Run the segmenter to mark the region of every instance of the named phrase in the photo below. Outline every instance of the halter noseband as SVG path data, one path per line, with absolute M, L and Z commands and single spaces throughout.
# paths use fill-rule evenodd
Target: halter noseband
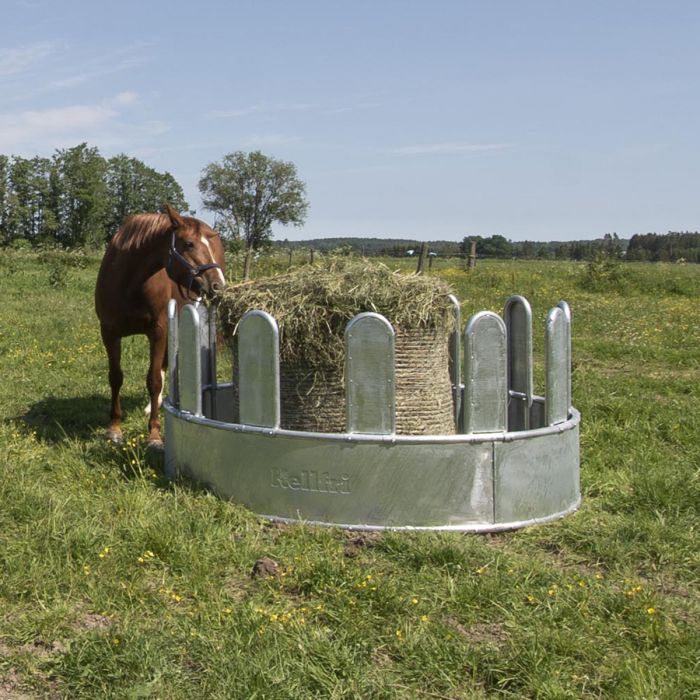
M 194 265 L 183 256 L 175 247 L 176 235 L 175 230 L 173 230 L 170 247 L 168 261 L 166 266 L 166 270 L 168 274 L 173 281 L 177 282 L 172 274 L 172 266 L 173 258 L 183 265 L 188 272 L 188 279 L 187 288 L 188 292 L 192 290 L 192 285 L 195 279 L 208 270 L 217 268 L 222 270 L 221 265 L 214 263 L 210 263 L 199 265 Z

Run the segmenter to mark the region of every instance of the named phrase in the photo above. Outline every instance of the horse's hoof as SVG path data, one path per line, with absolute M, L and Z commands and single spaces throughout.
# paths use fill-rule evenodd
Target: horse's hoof
M 161 452 L 164 451 L 164 444 L 162 439 L 149 439 L 145 448 L 149 451 Z
M 106 440 L 116 445 L 123 444 L 123 436 L 121 431 L 107 430 L 105 434 Z

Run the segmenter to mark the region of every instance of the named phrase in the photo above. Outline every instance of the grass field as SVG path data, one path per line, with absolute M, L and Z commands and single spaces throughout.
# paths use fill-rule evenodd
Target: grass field
M 124 341 L 126 442 L 118 448 L 101 439 L 108 412 L 106 366 L 91 302 L 98 260 L 76 254 L 1 252 L 0 266 L 0 698 L 549 698 L 700 698 L 700 520 L 700 266 L 628 264 L 622 267 L 548 262 L 483 263 L 469 276 L 455 263 L 440 261 L 433 272 L 448 280 L 464 303 L 464 317 L 480 309 L 499 310 L 510 293 L 524 294 L 532 301 L 536 323 L 535 361 L 542 359 L 542 324 L 549 308 L 565 298 L 573 309 L 574 403 L 582 413 L 581 452 L 583 504 L 579 512 L 557 523 L 494 536 L 441 533 L 364 535 L 306 526 L 274 526 L 185 483 L 167 483 L 144 455 L 146 343 L 142 337 Z M 277 576 L 251 578 L 254 562 L 266 556 L 279 564 Z M 535 379 L 542 389 L 541 363 Z

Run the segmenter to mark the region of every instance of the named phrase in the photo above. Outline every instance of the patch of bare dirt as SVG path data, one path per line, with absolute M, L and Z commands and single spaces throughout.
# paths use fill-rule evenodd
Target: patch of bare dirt
M 0 700 L 35 700 L 36 696 L 28 693 L 22 689 L 22 682 L 19 676 L 14 669 L 9 669 L 0 675 Z
M 67 645 L 61 641 L 48 641 L 41 639 L 36 639 L 29 643 L 23 645 L 17 650 L 22 653 L 27 653 L 39 659 L 45 660 L 55 655 L 65 653 L 68 649 Z
M 513 534 L 508 532 L 498 532 L 494 533 L 486 533 L 482 536 L 489 545 L 500 548 L 506 547 L 511 541 L 513 537 Z M 470 534 L 469 536 L 474 536 Z
M 115 624 L 114 620 L 104 615 L 95 613 L 88 613 L 81 616 L 76 623 L 76 628 L 82 630 L 88 631 L 99 630 L 105 630 Z
M 361 532 L 345 531 L 345 543 L 343 552 L 345 557 L 349 558 L 353 558 L 359 555 L 362 550 L 366 549 L 370 549 L 376 546 L 381 539 L 382 535 L 378 532 Z
M 380 668 L 387 668 L 393 665 L 394 661 L 387 651 L 381 648 L 377 648 L 372 651 L 371 657 L 372 663 L 376 666 Z
M 266 557 L 256 560 L 251 572 L 251 578 L 261 578 L 277 576 L 279 567 L 276 561 Z
M 491 644 L 500 645 L 506 642 L 509 637 L 508 633 L 504 625 L 500 623 L 477 623 L 467 626 L 463 625 L 455 617 L 447 617 L 446 622 L 451 628 L 468 641 L 473 644 Z

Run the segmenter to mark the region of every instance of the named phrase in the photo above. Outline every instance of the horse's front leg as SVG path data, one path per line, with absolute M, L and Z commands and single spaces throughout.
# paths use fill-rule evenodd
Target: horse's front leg
M 147 378 L 147 385 L 150 402 L 150 412 L 148 426 L 149 435 L 148 440 L 148 445 L 162 445 L 161 439 L 159 409 L 161 404 L 164 376 L 163 368 L 167 345 L 167 333 L 157 325 L 153 332 L 149 334 L 150 352 L 150 363 Z

